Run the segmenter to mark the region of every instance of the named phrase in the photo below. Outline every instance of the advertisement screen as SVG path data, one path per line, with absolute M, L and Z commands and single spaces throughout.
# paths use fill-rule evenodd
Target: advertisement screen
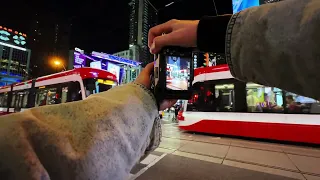
M 93 61 L 95 62 L 91 62 L 90 65 L 91 68 L 102 69 L 101 65 L 101 61 Z
M 117 79 L 118 83 L 120 79 L 119 75 L 120 77 L 120 67 L 117 65 L 113 64 L 109 62 L 108 61 L 107 70 L 107 71 L 115 75 L 116 75 Z
M 86 61 L 86 56 L 78 52 L 74 52 L 74 68 L 78 68 L 85 67 Z
M 166 59 L 167 63 L 166 80 L 166 87 L 167 89 L 176 90 L 188 90 L 189 83 L 188 83 L 190 79 L 190 61 L 191 59 L 183 57 L 167 56 Z
M 236 13 L 244 9 L 255 6 L 259 6 L 260 5 L 259 1 L 261 0 L 234 0 L 232 1 L 233 5 L 233 13 Z

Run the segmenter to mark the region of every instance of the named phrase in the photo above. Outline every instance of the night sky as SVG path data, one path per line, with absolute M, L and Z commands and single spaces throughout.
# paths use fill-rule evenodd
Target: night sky
M 89 53 L 94 50 L 108 53 L 112 53 L 128 49 L 129 17 L 129 0 L 94 0 L 80 1 L 70 0 L 66 1 L 62 0 L 50 1 L 27 1 L 17 0 L 15 1 L 9 1 L 1 2 L 1 8 L 2 14 L 0 17 L 0 24 L 26 33 L 30 32 L 30 25 L 34 19 L 34 14 L 38 13 L 41 15 L 55 20 L 62 24 L 71 26 L 70 32 L 68 33 L 69 49 L 76 47 L 83 49 Z M 159 21 L 164 22 L 173 18 L 180 19 L 198 19 L 205 15 L 216 15 L 213 0 L 203 0 L 199 1 L 189 0 L 175 0 L 177 2 L 166 8 L 163 7 L 174 0 L 149 0 L 159 11 Z M 215 0 L 218 14 L 232 13 L 232 5 L 231 0 Z M 35 57 L 37 53 L 32 53 L 31 61 L 33 61 L 32 64 L 39 65 L 40 67 L 46 65 L 42 62 L 47 60 Z M 40 49 L 30 49 L 35 52 Z M 29 42 L 32 37 L 29 36 Z M 66 52 L 69 50 L 66 47 Z

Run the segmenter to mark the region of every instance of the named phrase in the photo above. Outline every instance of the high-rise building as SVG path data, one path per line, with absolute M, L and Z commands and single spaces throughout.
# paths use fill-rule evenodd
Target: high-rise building
M 131 0 L 129 4 L 130 8 L 130 12 L 129 35 L 129 46 L 132 50 L 137 49 L 139 53 L 140 54 L 136 57 L 139 59 L 133 59 L 139 61 L 145 64 L 152 61 L 152 57 L 150 53 L 149 54 L 148 41 L 148 33 L 149 29 L 157 24 L 157 15 L 156 11 L 148 2 L 148 0 Z
M 70 27 L 71 23 L 61 18 L 57 17 L 49 12 L 35 12 L 32 16 L 32 21 L 30 22 L 29 31 L 28 35 L 29 35 L 30 42 L 29 46 L 32 50 L 32 55 L 31 57 L 33 65 L 45 68 L 46 69 L 40 69 L 34 68 L 32 74 L 35 77 L 41 76 L 55 72 L 55 68 L 52 68 L 52 62 L 49 60 L 53 57 L 58 57 L 66 63 L 68 58 L 69 42 Z
M 24 80 L 28 79 L 29 74 L 29 70 L 31 50 L 26 48 L 27 46 L 27 35 L 21 32 L 4 26 L 0 26 L 0 86 L 8 85 L 13 83 L 20 82 Z

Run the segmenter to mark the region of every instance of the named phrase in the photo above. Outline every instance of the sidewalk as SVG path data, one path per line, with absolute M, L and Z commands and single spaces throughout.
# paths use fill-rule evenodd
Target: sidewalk
M 194 175 L 205 174 L 207 175 L 201 179 L 211 179 L 212 172 L 219 173 L 222 179 L 239 179 L 244 178 L 243 175 L 251 175 L 257 179 L 278 179 L 278 177 L 308 180 L 320 180 L 320 148 L 301 147 L 290 145 L 279 144 L 244 140 L 228 138 L 224 138 L 186 133 L 181 133 L 176 125 L 172 124 L 167 124 L 163 126 L 163 134 L 162 143 L 155 153 L 162 153 L 166 155 L 156 162 L 145 171 L 141 177 L 147 176 L 149 172 L 166 174 L 172 168 L 180 174 L 174 178 L 181 177 L 187 172 L 188 177 L 196 177 L 186 171 L 194 171 Z M 170 165 L 175 162 L 177 166 L 175 168 Z M 227 171 L 233 172 L 232 176 Z M 167 165 L 163 164 L 167 161 Z M 211 167 L 208 170 L 207 166 Z M 240 172 L 240 174 L 234 172 Z

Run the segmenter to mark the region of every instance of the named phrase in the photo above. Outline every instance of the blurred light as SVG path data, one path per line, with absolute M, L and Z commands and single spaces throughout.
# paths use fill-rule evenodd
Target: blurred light
M 57 60 L 56 61 L 55 59 L 54 64 L 58 66 L 59 64 L 60 66 L 61 62 Z
M 164 6 L 167 7 L 171 5 L 175 3 L 173 2 L 170 3 Z

